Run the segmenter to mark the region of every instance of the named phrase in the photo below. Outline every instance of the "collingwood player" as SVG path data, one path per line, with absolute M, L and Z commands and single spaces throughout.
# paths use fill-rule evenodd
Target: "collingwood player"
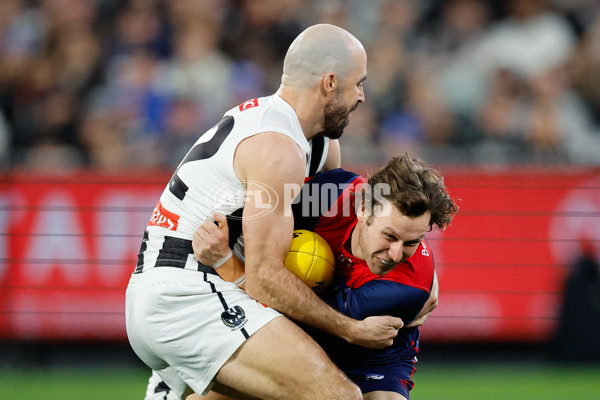
M 137 264 L 126 292 L 126 326 L 130 344 L 141 360 L 154 370 L 179 397 L 192 392 L 204 394 L 211 390 L 234 397 L 281 399 L 361 399 L 360 390 L 331 361 L 320 347 L 290 319 L 327 332 L 352 344 L 373 348 L 390 346 L 403 323 L 399 317 L 375 316 L 359 321 L 346 316 L 327 305 L 282 265 L 289 248 L 294 224 L 290 206 L 305 179 L 310 158 L 310 141 L 321 136 L 338 139 L 349 120 L 349 114 L 365 99 L 362 85 L 366 77 L 367 56 L 362 44 L 350 33 L 334 25 L 320 24 L 308 28 L 294 40 L 285 56 L 281 86 L 275 95 L 250 100 L 230 110 L 216 126 L 201 136 L 180 164 L 158 202 L 145 232 Z M 197 227 L 212 217 L 214 212 L 241 220 L 246 252 L 245 291 L 219 277 L 213 269 L 200 263 L 194 258 L 191 240 Z

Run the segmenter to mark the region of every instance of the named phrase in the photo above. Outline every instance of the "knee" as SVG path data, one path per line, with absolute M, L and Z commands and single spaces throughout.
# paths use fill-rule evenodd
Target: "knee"
M 327 388 L 332 391 L 322 398 L 328 399 L 351 400 L 362 400 L 363 398 L 362 394 L 359 387 L 351 381 L 344 375 L 340 373 L 339 379 L 337 380 L 337 384 L 332 385 Z M 332 380 L 328 382 L 335 382 Z
M 322 368 L 316 376 L 318 377 L 316 380 L 323 393 L 322 394 L 322 399 L 351 400 L 362 400 L 363 396 L 359 387 L 353 382 L 336 366 L 332 363 L 323 363 Z
M 337 376 L 333 376 L 331 373 L 322 375 L 319 379 L 313 381 L 312 385 L 304 386 L 305 390 L 300 389 L 301 385 L 295 384 L 293 388 L 297 391 L 296 399 L 309 400 L 362 400 L 363 398 L 360 388 L 340 372 Z
M 341 394 L 340 395 L 339 399 L 352 400 L 362 400 L 363 398 L 362 394 L 358 386 L 348 381 L 347 388 L 345 389 L 345 393 Z

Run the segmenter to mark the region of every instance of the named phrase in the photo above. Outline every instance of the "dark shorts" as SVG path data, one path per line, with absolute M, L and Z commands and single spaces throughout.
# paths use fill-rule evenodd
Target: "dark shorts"
M 367 393 L 375 391 L 386 391 L 399 393 L 409 400 L 410 398 L 409 392 L 414 386 L 412 376 L 415 371 L 416 357 L 414 361 L 405 361 L 396 363 L 392 366 L 355 368 L 349 369 L 342 368 L 351 380 L 360 387 L 362 393 Z

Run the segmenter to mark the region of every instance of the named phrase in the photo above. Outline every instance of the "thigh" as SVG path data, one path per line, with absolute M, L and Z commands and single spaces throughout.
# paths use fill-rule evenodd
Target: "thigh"
M 328 400 L 341 399 L 345 400 L 362 398 L 359 390 L 332 362 L 321 348 L 301 329 L 287 318 L 281 317 L 273 320 L 250 337 L 223 366 L 217 374 L 214 390 L 235 397 L 236 390 L 252 398 L 286 400 L 319 399 Z
M 128 335 L 135 351 L 146 364 L 155 370 L 178 395 L 182 395 L 180 379 L 195 392 L 202 395 L 208 392 L 219 369 L 249 337 L 274 318 L 282 315 L 276 311 L 266 307 L 252 299 L 244 292 L 231 283 L 222 281 L 218 276 L 212 276 L 196 271 L 189 271 L 173 268 L 155 268 L 141 274 L 128 289 Z M 177 372 L 178 379 L 172 374 L 165 376 L 160 372 L 168 368 Z

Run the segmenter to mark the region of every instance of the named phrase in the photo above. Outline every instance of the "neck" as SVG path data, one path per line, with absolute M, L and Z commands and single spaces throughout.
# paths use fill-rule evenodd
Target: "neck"
M 323 116 L 323 108 L 321 104 L 321 100 L 311 91 L 307 89 L 302 89 L 295 87 L 286 86 L 282 84 L 278 90 L 277 94 L 293 108 L 299 120 L 302 129 L 307 140 L 310 140 L 317 136 L 322 130 Z

